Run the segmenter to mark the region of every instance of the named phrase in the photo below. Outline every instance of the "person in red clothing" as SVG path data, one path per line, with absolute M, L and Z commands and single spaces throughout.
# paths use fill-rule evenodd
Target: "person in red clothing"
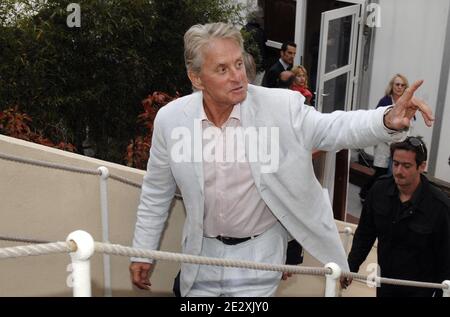
M 298 65 L 292 69 L 292 71 L 295 75 L 295 79 L 293 84 L 289 87 L 293 90 L 298 91 L 306 98 L 306 102 L 305 103 L 311 106 L 312 106 L 312 99 L 313 95 L 309 89 L 308 84 L 308 75 L 306 70 L 304 66 L 300 65 Z

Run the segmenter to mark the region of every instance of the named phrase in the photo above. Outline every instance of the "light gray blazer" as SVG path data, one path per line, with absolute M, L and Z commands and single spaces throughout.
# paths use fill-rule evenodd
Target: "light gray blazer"
M 381 107 L 375 110 L 346 112 L 338 111 L 328 114 L 323 114 L 304 104 L 304 97 L 297 92 L 283 89 L 271 89 L 249 85 L 247 99 L 241 103 L 241 123 L 243 127 L 279 127 L 279 169 L 273 173 L 261 173 L 260 162 L 250 163 L 253 177 L 257 188 L 262 198 L 273 213 L 293 237 L 313 256 L 323 263 L 335 262 L 345 270 L 349 270 L 346 257 L 333 217 L 332 207 L 328 198 L 314 174 L 311 154 L 313 149 L 335 151 L 345 148 L 362 148 L 385 141 L 395 141 L 403 139 L 406 134 L 389 132 L 383 125 L 383 114 L 386 109 Z M 202 92 L 196 92 L 172 102 L 160 109 L 155 120 L 152 144 L 147 172 L 144 178 L 133 243 L 133 247 L 157 250 L 177 184 L 181 192 L 186 210 L 186 217 L 182 237 L 182 249 L 185 254 L 199 255 L 202 246 L 204 206 L 204 186 L 202 162 L 174 162 L 170 154 L 173 146 L 178 140 L 171 136 L 173 129 L 183 127 L 193 135 L 201 135 L 201 122 Z M 184 296 L 191 288 L 197 273 L 198 265 L 182 264 L 181 292 Z M 132 258 L 132 261 L 151 262 L 147 259 Z M 192 152 L 202 153 L 202 148 L 197 146 Z M 203 144 L 200 139 L 197 144 Z

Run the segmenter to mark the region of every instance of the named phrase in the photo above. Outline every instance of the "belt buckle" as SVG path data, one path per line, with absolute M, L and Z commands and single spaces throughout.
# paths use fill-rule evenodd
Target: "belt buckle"
M 240 238 L 229 237 L 221 236 L 217 236 L 216 239 L 227 245 L 236 245 L 244 242 L 256 237 L 256 236 Z
M 219 236 L 216 237 L 216 239 L 217 239 L 223 243 L 226 244 L 230 243 L 231 240 L 232 242 L 233 238 L 229 237 L 227 237 L 219 235 Z

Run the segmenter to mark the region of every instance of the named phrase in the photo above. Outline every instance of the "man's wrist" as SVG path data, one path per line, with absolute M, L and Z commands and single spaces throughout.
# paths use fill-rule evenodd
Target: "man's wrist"
M 383 117 L 383 124 L 385 129 L 386 129 L 389 134 L 393 134 L 398 133 L 405 132 L 409 130 L 409 127 L 406 127 L 402 129 L 396 129 L 389 127 L 391 118 L 388 115 L 392 110 L 394 106 L 388 106 L 384 112 Z
M 392 111 L 393 107 L 394 106 L 388 106 L 386 110 L 384 111 L 383 118 L 383 123 L 385 128 L 392 131 L 397 131 L 394 129 L 390 129 L 392 128 L 388 127 L 387 120 L 387 115 Z

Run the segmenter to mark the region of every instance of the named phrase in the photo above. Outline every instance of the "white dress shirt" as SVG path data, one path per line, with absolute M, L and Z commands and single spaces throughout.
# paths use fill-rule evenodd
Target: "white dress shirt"
M 278 221 L 262 199 L 255 185 L 248 160 L 242 157 L 239 159 L 237 153 L 245 153 L 244 140 L 243 134 L 237 134 L 235 141 L 227 139 L 226 129 L 242 128 L 240 121 L 240 104 L 234 106 L 229 118 L 220 128 L 215 126 L 207 117 L 202 108 L 203 153 L 204 157 L 203 163 L 204 177 L 205 211 L 204 216 L 204 236 L 209 237 L 223 236 L 240 238 L 258 235 L 266 231 Z M 226 148 L 231 144 L 234 148 L 235 157 L 232 161 L 226 157 Z M 205 157 L 205 150 L 209 153 L 214 153 L 214 160 Z M 205 138 L 205 129 L 208 135 L 214 134 L 215 138 Z M 207 150 L 213 147 L 211 151 Z

